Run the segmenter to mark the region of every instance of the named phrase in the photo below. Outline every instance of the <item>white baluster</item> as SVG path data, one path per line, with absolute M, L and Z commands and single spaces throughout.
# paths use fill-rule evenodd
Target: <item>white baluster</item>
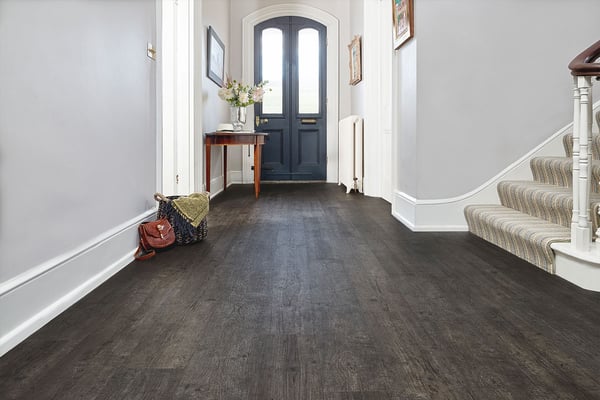
M 574 105 L 573 134 L 573 143 L 572 156 L 573 160 L 572 165 L 573 211 L 571 229 L 571 241 L 573 246 L 576 246 L 577 240 L 576 241 L 579 212 L 579 165 L 580 143 L 579 137 L 580 101 L 580 91 L 578 86 L 577 77 L 573 77 L 574 85 L 573 93 Z
M 591 81 L 590 77 L 578 77 L 577 83 L 580 93 L 580 110 L 578 131 L 580 149 L 579 154 L 579 170 L 578 205 L 579 213 L 575 241 L 576 249 L 580 251 L 589 251 L 591 246 L 590 196 L 591 148 Z

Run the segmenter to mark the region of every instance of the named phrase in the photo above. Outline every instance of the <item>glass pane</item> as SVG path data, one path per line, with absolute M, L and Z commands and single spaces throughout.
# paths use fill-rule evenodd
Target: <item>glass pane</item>
M 283 114 L 283 78 L 282 69 L 283 63 L 282 59 L 283 53 L 283 34 L 280 29 L 272 28 L 267 28 L 262 31 L 262 77 L 263 81 L 268 81 L 267 88 L 264 95 L 262 109 L 263 114 Z
M 307 28 L 299 31 L 298 36 L 298 64 L 299 108 L 298 112 L 303 114 L 306 113 L 319 113 L 319 32 L 315 29 Z

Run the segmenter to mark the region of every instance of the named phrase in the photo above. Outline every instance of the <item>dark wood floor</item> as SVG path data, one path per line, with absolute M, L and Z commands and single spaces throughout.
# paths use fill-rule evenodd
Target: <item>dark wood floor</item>
M 600 399 L 600 295 L 585 291 L 540 270 L 467 233 L 412 233 L 390 216 L 390 206 L 382 200 L 344 193 L 344 189 L 332 184 L 303 184 L 295 185 L 263 185 L 261 197 L 255 200 L 250 186 L 235 186 L 212 201 L 207 241 L 163 253 L 151 261 L 133 263 L 66 312 L 0 359 L 0 395 L 1 399 L 328 399 Z

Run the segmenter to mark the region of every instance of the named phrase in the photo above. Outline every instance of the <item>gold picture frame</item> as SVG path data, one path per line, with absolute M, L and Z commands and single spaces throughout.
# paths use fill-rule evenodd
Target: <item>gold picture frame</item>
M 414 35 L 414 16 L 413 14 L 414 6 L 413 0 L 392 0 L 393 28 L 393 43 L 394 49 L 398 49 L 400 47 Z
M 362 80 L 361 49 L 361 37 L 358 35 L 356 35 L 348 46 L 349 52 L 350 82 L 349 80 L 350 85 L 355 85 Z

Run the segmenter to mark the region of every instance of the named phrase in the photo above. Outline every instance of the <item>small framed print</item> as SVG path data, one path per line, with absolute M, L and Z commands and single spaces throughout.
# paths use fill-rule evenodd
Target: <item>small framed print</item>
M 361 50 L 361 37 L 357 34 L 348 46 L 349 50 L 349 54 L 350 62 L 349 60 L 350 72 L 350 85 L 355 85 L 362 80 Z
M 393 41 L 394 49 L 397 49 L 413 36 L 414 29 L 413 0 L 392 0 L 393 26 Z

